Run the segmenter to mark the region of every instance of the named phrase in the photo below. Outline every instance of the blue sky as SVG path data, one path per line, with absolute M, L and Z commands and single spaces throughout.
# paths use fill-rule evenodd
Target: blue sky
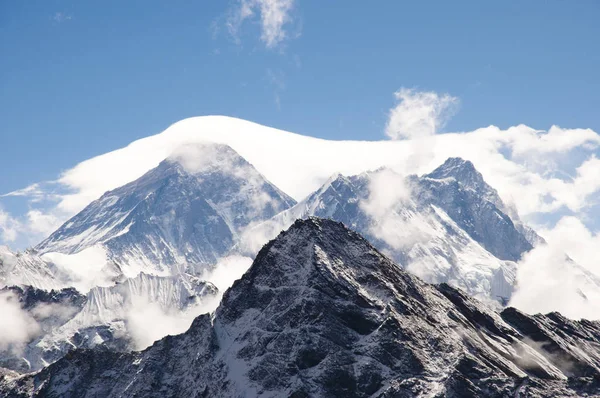
M 59 172 L 85 159 L 121 147 L 135 139 L 162 131 L 170 124 L 185 117 L 208 114 L 231 115 L 304 134 L 333 139 L 383 140 L 387 113 L 394 101 L 393 93 L 403 86 L 448 93 L 460 99 L 460 110 L 445 128 L 449 131 L 463 131 L 493 124 L 504 128 L 521 123 L 545 130 L 553 123 L 565 127 L 587 127 L 600 131 L 600 98 L 599 3 L 595 1 L 427 2 L 380 1 L 376 6 L 360 1 L 321 2 L 297 0 L 292 13 L 294 20 L 287 28 L 288 37 L 275 48 L 268 48 L 261 42 L 258 21 L 244 23 L 235 42 L 224 26 L 234 2 L 214 1 L 101 1 L 7 1 L 0 3 L 0 71 L 1 167 L 0 192 L 8 192 L 34 182 L 56 178 Z

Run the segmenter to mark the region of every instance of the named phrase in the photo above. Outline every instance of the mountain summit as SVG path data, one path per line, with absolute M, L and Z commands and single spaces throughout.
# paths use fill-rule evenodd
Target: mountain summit
M 515 283 L 516 263 L 532 246 L 513 220 L 506 212 L 506 208 L 495 190 L 487 184 L 471 162 L 458 158 L 450 158 L 433 172 L 422 176 L 403 176 L 390 169 L 384 168 L 354 176 L 334 175 L 321 187 L 300 203 L 248 231 L 241 247 L 251 252 L 265 241 L 256 241 L 256 237 L 273 237 L 280 231 L 290 226 L 296 219 L 313 216 L 333 219 L 341 222 L 362 234 L 380 250 L 392 258 L 405 269 L 431 283 L 448 283 L 486 301 L 504 304 L 510 299 Z
M 295 204 L 294 200 L 267 181 L 254 167 L 226 145 L 206 143 L 183 147 L 137 180 L 106 193 L 72 218 L 35 248 L 41 253 L 56 252 L 68 254 L 77 253 L 92 246 L 100 245 L 107 250 L 108 258 L 118 264 L 128 276 L 134 276 L 141 271 L 162 274 L 177 273 L 191 267 L 194 272 L 214 263 L 232 247 L 238 235 L 249 224 L 267 219 Z
M 358 397 L 441 396 L 455 397 L 560 396 L 596 396 L 600 385 L 600 323 L 586 321 L 574 322 L 554 314 L 530 317 L 510 308 L 498 314 L 447 285 L 429 285 L 402 270 L 357 234 L 333 221 L 311 218 L 297 221 L 261 250 L 249 271 L 228 290 L 215 314 L 198 316 L 186 333 L 164 338 L 142 352 L 122 353 L 76 350 L 38 373 L 17 377 L 5 375 L 0 383 L 0 391 L 7 397 L 53 396 L 104 397 L 133 396 L 158 397 L 223 396 Z

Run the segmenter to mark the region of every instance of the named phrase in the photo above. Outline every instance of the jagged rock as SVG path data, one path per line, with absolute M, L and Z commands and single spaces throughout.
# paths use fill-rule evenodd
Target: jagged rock
M 333 221 L 311 218 L 296 221 L 291 228 L 263 247 L 249 271 L 228 290 L 215 314 L 198 316 L 185 334 L 166 337 L 142 352 L 120 353 L 76 350 L 38 373 L 17 377 L 13 374 L 2 375 L 0 391 L 6 397 L 51 397 L 56 396 L 101 397 L 243 397 L 411 397 L 415 396 L 482 397 L 502 397 L 599 396 L 600 364 L 600 323 L 568 321 L 555 314 L 531 317 L 512 309 L 499 314 L 448 285 L 429 285 L 404 271 L 357 234 Z

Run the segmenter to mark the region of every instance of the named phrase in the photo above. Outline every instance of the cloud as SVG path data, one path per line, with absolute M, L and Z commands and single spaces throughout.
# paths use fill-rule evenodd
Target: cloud
M 184 310 L 166 307 L 155 301 L 151 301 L 148 297 L 136 296 L 131 297 L 132 302 L 126 312 L 126 324 L 137 350 L 144 349 L 157 340 L 165 336 L 179 334 L 188 330 L 194 319 L 199 315 L 213 312 L 219 304 L 223 294 L 230 286 L 246 272 L 252 263 L 252 258 L 234 255 L 224 258 L 211 271 L 205 271 L 201 278 L 212 283 L 217 287 L 219 292 L 216 296 L 205 296 L 200 303 Z
M 55 12 L 52 17 L 52 20 L 57 23 L 61 23 L 72 20 L 72 15 L 68 14 L 64 12 Z
M 8 197 L 13 196 L 18 197 L 20 196 L 35 197 L 44 195 L 44 191 L 41 188 L 39 183 L 34 183 L 22 189 L 16 190 L 0 196 L 1 197 Z
M 21 308 L 18 298 L 12 291 L 0 292 L 0 320 L 0 350 L 10 350 L 18 352 L 26 342 L 30 340 L 38 334 L 40 329 L 34 318 Z
M 286 88 L 285 81 L 285 77 L 284 73 L 280 70 L 274 70 L 270 68 L 267 68 L 266 73 L 267 81 L 273 88 L 274 101 L 277 108 L 279 111 L 281 108 L 281 98 L 280 93 Z
M 533 154 L 551 154 L 568 152 L 578 147 L 582 147 L 591 149 L 600 144 L 600 136 L 591 129 L 563 129 L 557 126 L 552 126 L 547 132 L 533 129 L 522 129 L 517 132 L 513 130 L 512 132 L 505 135 L 506 141 L 510 144 L 512 151 L 513 157 L 523 157 Z
M 598 260 L 598 254 L 600 246 L 600 233 L 592 233 L 577 217 L 571 216 L 567 216 L 561 218 L 557 224 L 553 227 L 548 229 L 539 228 L 538 233 L 552 246 L 566 254 L 577 263 L 600 279 L 600 263 Z
M 128 308 L 125 316 L 127 328 L 134 342 L 136 349 L 140 350 L 147 347 L 157 340 L 167 335 L 173 335 L 185 332 L 196 317 L 202 314 L 213 312 L 217 307 L 225 291 L 248 270 L 252 262 L 251 258 L 234 255 L 222 259 L 212 270 L 204 272 L 201 278 L 214 284 L 218 289 L 218 294 L 214 296 L 205 296 L 198 305 L 194 305 L 183 310 L 170 307 L 153 300 L 149 297 L 137 296 L 131 296 L 131 304 Z
M 221 295 L 238 279 L 249 269 L 252 263 L 252 259 L 248 257 L 236 255 L 231 255 L 220 260 L 211 270 L 205 270 L 201 276 L 201 279 L 213 283 L 219 291 Z M 267 243 L 264 240 L 262 244 Z
M 62 215 L 50 213 L 45 213 L 38 209 L 29 210 L 24 216 L 16 217 L 5 211 L 0 206 L 0 243 L 11 243 L 19 241 L 23 242 L 27 245 L 36 243 L 58 228 L 69 214 Z M 26 194 L 22 194 L 24 198 L 28 199 L 30 204 L 37 203 L 41 200 L 35 196 L 29 198 Z
M 459 99 L 448 94 L 439 94 L 435 92 L 424 92 L 406 88 L 402 88 L 394 94 L 398 103 L 389 112 L 389 118 L 386 128 L 386 133 L 392 140 L 416 138 L 433 135 L 439 131 L 456 111 L 459 103 Z
M 22 224 L 16 219 L 6 212 L 0 208 L 0 242 L 14 242 L 17 238 L 19 234 L 24 228 Z
M 246 20 L 249 20 L 255 17 L 257 13 L 259 14 L 261 29 L 261 40 L 267 48 L 274 48 L 281 44 L 288 36 L 284 27 L 292 22 L 291 13 L 295 4 L 295 0 L 239 0 L 231 11 L 231 14 L 227 21 L 227 27 L 232 37 L 239 42 L 239 31 Z
M 401 171 L 401 176 L 429 172 L 451 156 L 459 156 L 472 161 L 484 178 L 526 222 L 532 220 L 545 227 L 539 231 L 549 244 L 540 246 L 522 259 L 519 268 L 519 288 L 512 303 L 529 312 L 560 310 L 572 317 L 592 317 L 595 310 L 598 270 L 594 267 L 598 244 L 598 232 L 590 229 L 590 220 L 597 219 L 597 214 L 587 217 L 587 212 L 597 205 L 600 192 L 600 135 L 590 129 L 567 129 L 555 126 L 546 131 L 520 125 L 504 129 L 491 126 L 468 132 L 437 134 L 444 118 L 439 104 L 436 111 L 420 111 L 415 123 L 401 117 L 400 126 L 426 126 L 413 129 L 403 127 L 396 130 L 400 139 L 374 142 L 360 141 L 332 141 L 303 136 L 228 117 L 211 116 L 186 119 L 171 126 L 162 133 L 133 142 L 126 147 L 87 160 L 64 172 L 52 186 L 52 191 L 61 193 L 43 201 L 48 192 L 45 184 L 34 185 L 11 196 L 32 200 L 30 209 L 24 215 L 15 217 L 0 211 L 0 239 L 6 242 L 17 239 L 19 234 L 46 231 L 106 192 L 135 180 L 169 156 L 179 157 L 190 168 L 205 167 L 210 157 L 198 149 L 206 142 L 215 142 L 229 145 L 279 188 L 299 200 L 318 188 L 333 174 L 353 175 L 387 166 Z M 397 183 L 396 176 L 383 174 L 374 181 L 369 202 L 363 204 L 365 211 L 375 214 L 384 210 L 395 200 L 403 200 L 403 191 L 386 193 L 386 188 Z M 245 264 L 221 265 L 209 279 L 223 280 L 219 287 L 230 284 L 249 264 L 248 258 Z M 82 285 L 94 283 L 90 275 L 80 275 Z M 435 102 L 454 104 L 453 100 L 439 100 L 443 95 L 435 94 Z M 403 96 L 419 98 L 422 94 L 413 91 Z M 225 160 L 216 158 L 222 166 L 235 167 Z M 62 267 L 82 270 L 75 262 Z M 412 109 L 401 100 L 400 108 Z M 555 223 L 565 213 L 570 216 Z M 420 132 L 413 136 L 405 132 Z M 262 206 L 258 197 L 257 209 Z
M 598 249 L 600 245 L 600 234 L 591 232 L 579 219 L 573 216 L 567 216 L 560 219 L 553 228 L 538 229 L 538 233 L 545 239 L 546 244 L 539 245 L 523 257 L 517 267 L 517 289 L 511 300 L 511 305 L 530 313 L 545 313 L 557 311 L 570 318 L 600 319 L 600 264 L 598 260 Z
M 34 210 L 36 209 L 28 211 L 27 216 L 28 223 L 29 229 L 33 234 L 41 236 L 47 236 L 58 228 L 62 223 L 62 222 L 57 215 L 44 213 L 40 210 Z
M 131 305 L 128 309 L 126 316 L 126 324 L 129 332 L 134 343 L 135 349 L 140 350 L 145 349 L 156 341 L 168 335 L 175 335 L 183 333 L 188 330 L 195 318 L 199 315 L 212 312 L 217 307 L 220 298 L 210 297 L 206 297 L 202 303 L 182 311 L 177 308 L 167 308 L 154 301 L 149 300 L 145 297 L 133 296 Z
M 333 174 L 353 175 L 387 166 L 401 169 L 404 175 L 429 172 L 451 156 L 458 156 L 472 161 L 488 183 L 497 189 L 503 200 L 514 207 L 522 218 L 542 224 L 552 219 L 545 216 L 569 210 L 580 218 L 592 206 L 598 196 L 600 179 L 595 178 L 599 165 L 598 134 L 590 130 L 565 129 L 554 126 L 548 131 L 535 130 L 522 125 L 503 130 L 492 126 L 468 132 L 431 135 L 404 140 L 369 142 L 365 141 L 329 141 L 296 134 L 237 119 L 218 116 L 206 116 L 180 121 L 159 134 L 135 141 L 125 147 L 87 160 L 66 171 L 50 186 L 40 185 L 41 191 L 57 193 L 52 198 L 40 201 L 39 189 L 33 197 L 21 196 L 23 200 L 32 199 L 31 208 L 49 216 L 47 226 L 64 221 L 107 191 L 121 186 L 138 178 L 177 150 L 206 142 L 226 143 L 256 167 L 258 171 L 274 184 L 297 200 L 301 200 L 319 187 Z M 0 237 L 5 243 L 20 233 L 30 234 L 34 227 L 25 230 L 14 227 L 31 222 L 27 214 L 9 216 L 0 212 L 0 221 L 5 237 Z M 537 162 L 537 158 L 544 158 L 545 163 Z
M 414 230 L 410 226 L 408 221 L 397 215 L 396 210 L 402 207 L 410 201 L 412 193 L 411 188 L 407 182 L 405 177 L 388 168 L 384 168 L 368 174 L 369 180 L 368 190 L 370 195 L 359 203 L 360 208 L 371 218 L 370 231 L 373 235 L 383 240 L 394 249 L 403 249 L 411 245 L 417 237 Z

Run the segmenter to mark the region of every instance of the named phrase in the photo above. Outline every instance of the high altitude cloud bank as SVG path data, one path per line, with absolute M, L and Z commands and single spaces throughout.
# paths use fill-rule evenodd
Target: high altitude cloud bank
M 107 191 L 127 183 L 139 177 L 184 145 L 208 141 L 228 144 L 250 162 L 271 182 L 298 200 L 316 189 L 335 172 L 350 175 L 387 166 L 403 175 L 429 172 L 449 157 L 458 156 L 471 160 L 489 183 L 496 188 L 503 199 L 518 210 L 519 216 L 538 222 L 545 220 L 544 215 L 561 211 L 584 212 L 598 195 L 600 188 L 600 161 L 597 156 L 600 136 L 591 130 L 577 129 L 564 129 L 554 126 L 548 131 L 535 130 L 522 125 L 503 130 L 493 126 L 469 132 L 434 135 L 404 140 L 371 142 L 323 140 L 278 130 L 242 120 L 218 116 L 209 116 L 186 119 L 173 125 L 162 133 L 135 141 L 126 147 L 85 161 L 64 172 L 57 181 L 49 186 L 38 184 L 29 197 L 26 189 L 17 192 L 25 199 L 31 199 L 29 214 L 19 218 L 0 212 L 0 228 L 3 232 L 3 241 L 14 241 L 19 230 L 41 239 L 48 228 L 40 228 L 41 225 L 54 226 L 71 216 Z M 415 140 L 419 140 L 421 146 L 427 148 L 428 156 L 415 158 Z M 33 232 L 36 228 L 42 231 L 37 235 Z M 42 224 L 33 220 L 46 220 Z

